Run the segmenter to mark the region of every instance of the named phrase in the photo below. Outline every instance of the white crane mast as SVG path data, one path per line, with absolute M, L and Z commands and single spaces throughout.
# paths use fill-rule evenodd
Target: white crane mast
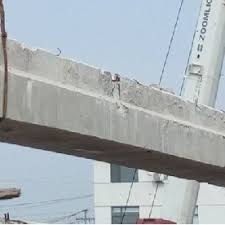
M 215 105 L 223 64 L 225 49 L 225 0 L 202 0 L 202 4 L 195 37 L 194 39 L 190 62 L 185 79 L 184 87 L 182 95 L 184 99 L 189 100 L 198 104 L 202 104 L 214 107 Z M 165 200 L 161 214 L 162 218 L 171 220 L 178 223 L 192 223 L 200 186 L 199 182 L 193 181 L 189 181 L 170 177 L 169 183 L 166 189 L 165 196 Z M 188 150 L 188 146 L 185 146 Z
M 225 50 L 225 0 L 203 0 L 196 34 L 193 46 L 189 68 L 186 75 L 186 79 L 184 88 L 183 97 L 192 101 L 198 101 L 198 103 L 214 107 L 216 100 L 218 89 L 219 82 L 220 80 Z

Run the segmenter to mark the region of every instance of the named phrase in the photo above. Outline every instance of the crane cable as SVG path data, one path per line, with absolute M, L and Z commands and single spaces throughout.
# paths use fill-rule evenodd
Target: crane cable
M 159 83 L 159 87 L 161 85 L 164 75 L 166 67 L 168 60 L 171 50 L 172 45 L 173 43 L 177 28 L 180 17 L 184 2 L 184 0 L 181 0 L 180 6 L 178 12 L 175 24 L 174 25 L 174 26 L 171 38 L 169 44 L 168 49 L 164 62 L 160 77 Z
M 125 207 L 121 220 L 121 223 L 122 225 L 126 214 L 126 212 L 128 205 L 130 199 L 131 193 L 135 179 L 137 171 L 139 170 L 137 169 L 135 169 L 133 176 L 133 177 L 130 187 L 128 197 L 126 202 Z
M 159 186 L 159 182 L 157 182 L 156 185 L 156 187 L 152 202 L 149 214 L 149 218 L 151 219 L 151 217 L 154 205 L 155 205 L 155 201 L 157 194 Z
M 194 45 L 194 41 L 196 36 L 198 24 L 198 20 L 196 23 L 194 32 L 192 40 L 191 45 L 189 52 L 189 53 L 186 65 L 184 73 L 184 75 L 181 86 L 179 96 L 181 96 L 183 91 L 185 81 L 187 72 L 188 70 L 189 65 L 192 51 Z M 198 18 L 200 17 L 201 9 L 203 4 L 203 0 L 200 5 L 199 11 Z

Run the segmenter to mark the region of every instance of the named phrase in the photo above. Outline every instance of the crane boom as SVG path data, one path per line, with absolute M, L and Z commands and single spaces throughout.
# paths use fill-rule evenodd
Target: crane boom
M 223 64 L 225 49 L 225 0 L 202 0 L 202 4 L 192 50 L 190 61 L 185 78 L 184 87 L 182 97 L 198 104 L 202 104 L 214 107 L 216 100 L 221 74 Z M 161 213 L 162 218 L 165 219 L 180 223 L 192 223 L 200 186 L 199 182 L 193 181 L 188 181 L 176 178 L 170 177 L 170 182 L 166 188 L 165 199 Z
M 225 48 L 225 0 L 203 0 L 197 29 L 193 46 L 189 68 L 187 72 L 183 95 L 184 98 L 195 102 L 198 101 L 198 103 L 214 107 L 215 105 L 222 68 L 223 64 Z

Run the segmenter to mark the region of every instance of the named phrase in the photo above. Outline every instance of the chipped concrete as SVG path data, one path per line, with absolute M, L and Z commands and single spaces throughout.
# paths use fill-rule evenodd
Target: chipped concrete
M 0 141 L 57 152 L 126 165 L 132 167 L 148 170 L 219 185 L 225 186 L 224 176 L 225 172 L 225 113 L 203 106 L 197 106 L 157 87 L 145 86 L 136 81 L 121 77 L 115 81 L 110 73 L 106 73 L 97 68 L 55 56 L 43 50 L 32 50 L 22 46 L 14 41 L 8 41 L 9 68 L 8 105 L 6 119 L 0 123 Z M 3 60 L 2 53 L 0 53 L 0 80 L 4 78 L 3 69 Z M 0 107 L 2 107 L 2 97 L 3 81 L 0 85 Z

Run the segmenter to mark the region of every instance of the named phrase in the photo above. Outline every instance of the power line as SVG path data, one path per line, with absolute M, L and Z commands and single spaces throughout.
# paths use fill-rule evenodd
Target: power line
M 177 28 L 180 17 L 181 12 L 183 7 L 184 0 L 181 0 L 181 2 L 178 12 L 175 24 L 173 30 L 169 45 L 167 53 L 165 59 L 161 73 L 159 83 L 160 86 L 162 82 L 162 81 L 165 71 L 165 69 L 167 64 L 171 49 L 173 43 Z
M 95 195 L 91 194 L 89 194 L 87 195 L 78 196 L 74 197 L 66 198 L 56 199 L 45 201 L 36 202 L 24 203 L 9 205 L 4 205 L 2 206 L 1 204 L 0 208 L 4 208 L 2 207 L 8 208 L 12 208 L 10 207 L 16 208 L 14 207 L 19 208 L 23 208 L 30 207 L 28 208 L 39 207 L 45 205 L 49 205 L 57 203 L 59 203 L 67 201 L 72 201 L 82 199 L 91 198 Z
M 83 212 L 87 212 L 89 210 L 87 209 L 83 209 L 85 210 L 81 210 L 69 215 L 64 216 L 53 219 L 48 221 L 48 223 L 55 223 L 63 220 L 68 219 L 77 215 Z
M 42 220 L 45 219 L 50 219 L 50 218 L 54 219 L 56 218 L 55 215 L 61 216 L 68 215 L 72 214 L 74 211 L 68 209 L 64 211 L 60 211 L 56 210 L 50 212 L 45 210 L 44 209 L 44 213 L 41 209 L 40 213 L 36 213 L 32 211 L 32 212 L 25 211 L 23 215 L 23 213 L 20 213 L 17 217 L 25 218 L 29 217 L 30 218 L 35 218 L 37 217 Z
M 137 171 L 137 169 L 135 169 L 133 176 L 133 177 L 130 187 L 128 196 L 125 207 L 123 215 L 122 214 L 121 224 L 123 224 L 124 218 L 126 214 L 126 212 L 128 205 L 131 194 L 131 193 L 135 179 Z
M 47 223 L 52 221 L 63 219 L 68 217 L 68 218 L 74 215 L 74 211 L 70 210 L 71 211 L 66 210 L 64 211 L 50 211 L 52 212 L 47 211 L 40 213 L 29 213 L 25 211 L 25 214 L 20 214 L 16 216 L 16 218 L 23 218 L 23 220 L 27 220 L 27 218 L 31 218 L 28 220 L 31 221 L 34 219 L 35 222 L 37 220 L 33 218 L 38 218 L 39 222 L 41 222 L 42 221 Z M 86 208 L 89 212 L 95 210 L 92 208 Z M 80 219 L 83 217 L 78 217 L 75 219 Z M 87 217 L 87 219 L 93 218 L 91 217 Z M 79 211 L 75 212 L 76 213 L 81 211 Z M 82 211 L 84 211 L 83 209 Z M 15 217 L 15 215 L 13 216 Z

